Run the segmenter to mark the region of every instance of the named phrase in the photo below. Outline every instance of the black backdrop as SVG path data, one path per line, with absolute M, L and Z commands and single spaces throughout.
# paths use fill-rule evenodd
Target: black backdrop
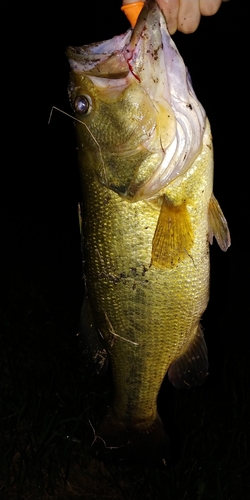
M 71 114 L 67 93 L 69 68 L 65 53 L 67 45 L 78 45 L 109 38 L 126 30 L 129 24 L 120 9 L 120 0 L 97 1 L 92 3 L 76 0 L 68 5 L 54 1 L 41 4 L 28 14 L 22 33 L 11 56 L 11 69 L 15 88 L 13 94 L 6 96 L 11 122 L 7 129 L 7 137 L 10 142 L 2 169 L 3 178 L 7 173 L 8 183 L 2 183 L 1 210 L 3 259 L 1 271 L 3 275 L 2 286 L 5 297 L 5 283 L 12 283 L 11 289 L 21 287 L 31 279 L 40 279 L 47 291 L 53 316 L 60 323 L 67 312 L 70 323 L 71 307 L 78 309 L 81 292 L 81 272 L 77 212 L 77 204 L 80 195 L 73 121 L 55 109 L 49 125 L 48 121 L 53 106 Z M 203 18 L 197 31 L 191 35 L 176 33 L 174 39 L 191 74 L 195 91 L 206 110 L 211 123 L 214 142 L 215 162 L 214 192 L 219 201 L 228 221 L 232 238 L 232 247 L 224 255 L 215 242 L 211 249 L 211 297 L 208 309 L 203 317 L 212 359 L 225 343 L 240 356 L 246 342 L 248 328 L 249 286 L 248 225 L 249 216 L 248 199 L 248 117 L 249 113 L 247 75 L 248 68 L 247 35 L 247 20 L 244 1 L 231 0 L 224 4 L 214 17 Z
M 5 291 L 5 280 L 15 288 L 39 275 L 48 293 L 52 314 L 60 324 L 68 310 L 67 319 L 70 323 L 71 307 L 78 309 L 81 293 L 80 264 L 77 206 L 80 194 L 76 156 L 76 146 L 73 121 L 55 109 L 48 125 L 49 116 L 54 106 L 71 114 L 67 93 L 69 68 L 65 53 L 67 45 L 79 45 L 109 38 L 126 30 L 129 24 L 120 9 L 120 0 L 97 1 L 92 3 L 76 0 L 68 5 L 54 1 L 43 4 L 29 12 L 14 54 L 20 62 L 19 71 L 12 63 L 15 91 L 7 101 L 11 110 L 11 102 L 15 104 L 15 113 L 11 113 L 11 125 L 7 132 L 10 143 L 7 162 L 3 166 L 3 173 L 7 173 L 8 183 L 3 185 L 1 200 L 1 212 L 4 258 L 2 262 L 3 281 L 2 286 Z M 247 80 L 248 58 L 246 39 L 247 31 L 247 21 L 244 1 L 231 0 L 224 4 L 215 16 L 202 19 L 198 30 L 192 35 L 176 33 L 174 39 L 191 74 L 194 89 L 207 112 L 212 128 L 215 158 L 214 190 L 228 221 L 232 238 L 232 247 L 224 255 L 215 242 L 211 249 L 211 297 L 208 309 L 204 316 L 204 323 L 208 334 L 207 341 L 212 345 L 210 359 L 216 356 L 225 342 L 240 354 L 247 339 L 249 296 L 248 221 L 249 217 L 248 198 L 248 93 Z M 20 284 L 15 283 L 19 276 Z
M 49 125 L 48 121 L 53 106 L 71 114 L 67 93 L 69 69 L 65 54 L 67 45 L 78 45 L 109 38 L 126 30 L 129 24 L 120 9 L 120 0 L 88 2 L 76 0 L 69 4 L 53 1 L 34 6 L 29 13 L 12 57 L 11 69 L 15 88 L 12 96 L 6 95 L 11 120 L 7 128 L 7 137 L 10 142 L 2 168 L 2 175 L 7 173 L 8 183 L 3 182 L 1 201 L 2 249 L 4 253 L 1 262 L 1 292 L 5 312 L 9 308 L 21 313 L 24 295 L 33 301 L 30 309 L 34 308 L 34 296 L 43 297 L 45 308 L 58 326 L 74 336 L 77 330 L 77 316 L 82 295 L 77 206 L 80 194 L 73 120 L 54 109 Z M 197 31 L 191 35 L 175 34 L 174 39 L 191 74 L 195 91 L 206 110 L 211 123 L 214 142 L 215 164 L 214 192 L 227 218 L 231 233 L 232 246 L 224 255 L 215 242 L 211 249 L 211 299 L 203 320 L 210 359 L 210 384 L 220 379 L 225 350 L 230 360 L 230 369 L 239 368 L 246 355 L 249 326 L 249 266 L 248 233 L 249 219 L 248 140 L 249 117 L 247 72 L 249 64 L 247 44 L 247 18 L 243 8 L 247 2 L 231 0 L 213 17 L 203 18 Z M 14 54 L 18 62 L 13 66 Z M 249 369 L 245 376 L 249 379 Z

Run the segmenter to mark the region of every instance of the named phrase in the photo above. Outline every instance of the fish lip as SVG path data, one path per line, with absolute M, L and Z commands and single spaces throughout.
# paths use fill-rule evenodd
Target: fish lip
M 112 39 L 76 47 L 69 46 L 66 51 L 66 55 L 73 71 L 84 72 L 84 74 L 106 78 L 121 78 L 127 75 L 129 71 L 126 59 L 124 55 L 124 49 L 129 44 L 131 37 L 132 29 L 129 29 L 123 34 L 113 37 Z
M 152 1 L 146 0 L 142 9 L 139 15 L 136 23 L 133 30 L 130 43 L 132 47 L 130 48 L 135 47 L 138 41 L 141 37 L 143 32 L 146 28 L 146 22 L 147 24 L 149 14 L 153 14 L 153 10 L 154 12 L 155 10 L 156 18 L 160 19 L 160 9 L 157 4 L 156 2 Z

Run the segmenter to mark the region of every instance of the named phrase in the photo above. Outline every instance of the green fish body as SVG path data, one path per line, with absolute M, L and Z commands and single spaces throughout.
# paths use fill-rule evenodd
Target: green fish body
M 226 221 L 213 194 L 213 149 L 209 122 L 201 105 L 196 98 L 184 63 L 168 32 L 163 15 L 155 2 L 149 0 L 145 6 L 134 29 L 111 40 L 76 48 L 69 47 L 67 54 L 72 68 L 69 92 L 76 119 L 75 123 L 78 139 L 80 172 L 83 192 L 83 233 L 86 289 L 96 327 L 102 338 L 111 363 L 114 387 L 113 402 L 97 432 L 93 448 L 97 457 L 122 461 L 140 460 L 147 456 L 150 461 L 165 461 L 168 457 L 168 440 L 157 411 L 157 396 L 166 373 L 175 387 L 188 387 L 203 383 L 208 371 L 207 351 L 200 323 L 201 317 L 207 306 L 209 295 L 209 247 L 214 235 L 222 249 L 226 250 L 231 241 Z

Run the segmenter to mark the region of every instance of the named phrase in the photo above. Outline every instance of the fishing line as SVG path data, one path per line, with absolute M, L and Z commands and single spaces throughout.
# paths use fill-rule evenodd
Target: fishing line
M 75 121 L 76 121 L 85 126 L 87 130 L 97 146 L 99 150 L 100 155 L 103 168 L 104 170 L 105 168 L 105 166 L 104 161 L 102 155 L 101 148 L 98 142 L 89 128 L 85 123 L 75 117 L 55 106 L 52 106 L 51 111 L 49 116 L 48 125 L 49 125 L 51 121 L 52 115 L 54 109 L 69 117 Z

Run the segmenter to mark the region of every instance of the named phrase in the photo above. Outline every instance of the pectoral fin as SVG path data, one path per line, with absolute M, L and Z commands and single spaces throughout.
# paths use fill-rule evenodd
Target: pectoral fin
M 186 204 L 186 201 L 176 207 L 166 196 L 164 196 L 152 244 L 152 253 L 151 264 L 160 269 L 175 267 L 182 259 L 188 255 L 193 243 L 193 233 L 189 215 Z
M 168 372 L 168 377 L 171 383 L 177 388 L 187 388 L 200 385 L 205 381 L 208 373 L 208 362 L 207 349 L 203 334 L 200 325 L 198 327 L 197 333 L 192 343 L 184 354 L 170 365 Z
M 217 200 L 213 194 L 212 194 L 210 199 L 208 217 L 209 215 L 209 241 L 212 245 L 214 235 L 218 244 L 223 251 L 226 251 L 231 244 L 230 234 L 227 222 L 219 204 Z

